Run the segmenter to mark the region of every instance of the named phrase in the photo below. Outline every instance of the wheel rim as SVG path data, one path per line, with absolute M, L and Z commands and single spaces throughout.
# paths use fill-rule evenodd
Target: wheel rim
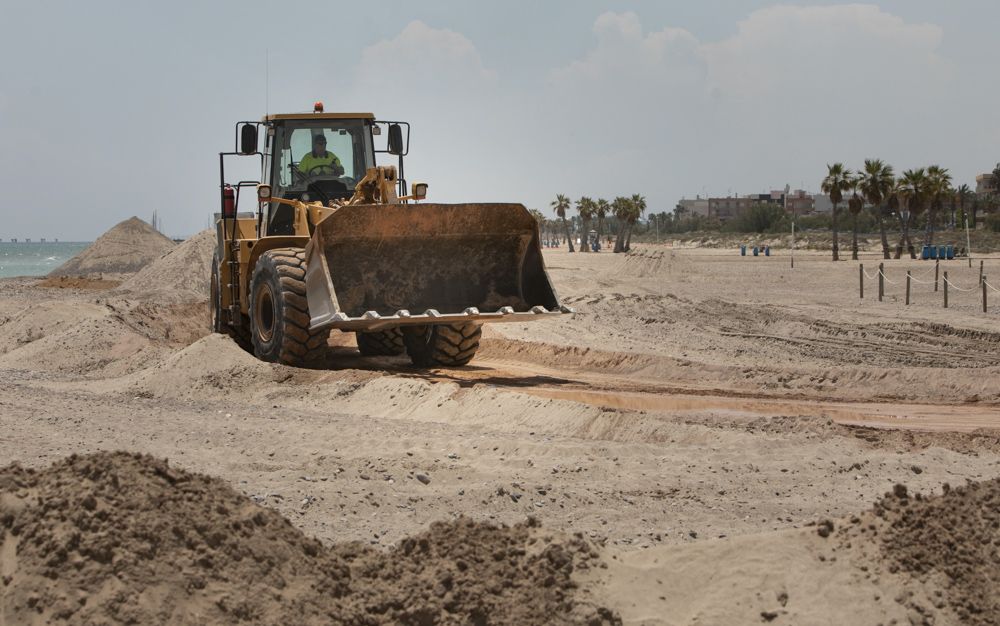
M 263 284 L 257 296 L 255 304 L 255 316 L 257 332 L 261 340 L 265 342 L 269 342 L 273 336 L 275 315 L 273 295 L 269 285 Z

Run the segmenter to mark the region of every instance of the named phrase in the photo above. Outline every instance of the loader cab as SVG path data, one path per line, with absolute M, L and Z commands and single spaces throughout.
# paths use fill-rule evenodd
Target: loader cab
M 273 196 L 312 202 L 318 201 L 326 205 L 332 201 L 350 198 L 357 183 L 375 163 L 372 129 L 375 120 L 365 114 L 350 115 L 277 115 L 264 120 L 267 125 L 264 170 L 264 180 L 270 183 Z M 294 235 L 293 212 L 290 206 L 271 203 L 263 208 L 260 236 Z M 338 167 L 331 167 L 331 155 L 335 155 Z M 317 139 L 325 140 L 324 146 Z

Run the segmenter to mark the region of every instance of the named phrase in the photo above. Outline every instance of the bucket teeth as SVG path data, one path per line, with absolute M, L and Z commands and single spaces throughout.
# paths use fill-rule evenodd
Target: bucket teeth
M 441 316 L 439 315 L 441 315 L 438 310 L 434 309 L 427 309 L 424 314 L 428 317 L 436 318 Z
M 540 305 L 535 305 L 537 306 L 532 307 L 531 312 L 535 314 L 544 314 L 548 313 L 548 311 L 545 307 Z
M 378 312 L 371 310 L 365 312 L 363 316 L 364 319 L 375 319 L 373 320 L 382 319 Z
M 411 313 L 406 309 L 401 309 L 396 312 L 396 316 L 400 318 L 407 318 L 411 317 Z
M 575 310 L 565 305 L 560 305 L 559 309 L 561 313 L 568 314 L 570 314 L 575 313 Z
M 465 309 L 464 313 L 468 315 L 479 315 L 480 312 L 478 308 L 474 307 L 469 307 Z
M 332 321 L 339 322 L 345 322 L 350 320 L 350 318 L 347 314 L 342 312 L 338 312 L 332 316 Z
M 509 306 L 504 306 L 499 309 L 498 312 L 499 313 L 503 315 L 510 315 L 514 313 L 514 311 L 513 307 Z

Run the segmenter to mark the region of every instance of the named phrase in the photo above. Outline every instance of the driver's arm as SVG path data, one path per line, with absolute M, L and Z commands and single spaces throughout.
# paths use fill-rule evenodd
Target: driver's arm
M 329 152 L 332 157 L 331 167 L 333 171 L 336 176 L 342 176 L 345 172 L 345 170 L 336 154 Z

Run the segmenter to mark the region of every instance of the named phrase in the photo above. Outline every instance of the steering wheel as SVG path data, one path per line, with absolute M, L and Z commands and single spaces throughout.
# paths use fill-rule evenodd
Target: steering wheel
M 307 178 L 311 178 L 336 172 L 337 166 L 332 163 L 328 164 L 323 164 L 317 165 L 309 169 L 305 175 Z

